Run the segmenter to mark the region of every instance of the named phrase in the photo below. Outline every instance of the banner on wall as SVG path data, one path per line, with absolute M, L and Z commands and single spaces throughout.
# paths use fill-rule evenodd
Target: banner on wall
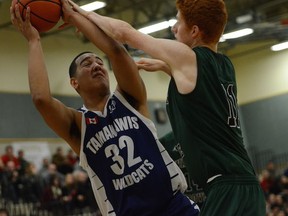
M 23 150 L 24 152 L 24 158 L 29 162 L 34 164 L 38 171 L 42 166 L 44 157 L 45 158 L 49 158 L 51 157 L 51 153 L 49 148 L 48 143 L 44 142 L 32 141 L 27 141 L 23 142 L 13 142 L 12 145 L 16 156 L 19 150 Z

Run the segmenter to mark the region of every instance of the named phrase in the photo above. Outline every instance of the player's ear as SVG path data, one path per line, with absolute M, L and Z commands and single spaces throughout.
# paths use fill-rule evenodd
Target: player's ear
M 199 33 L 200 35 L 200 30 L 198 26 L 197 25 L 193 25 L 190 31 L 191 37 L 195 38 L 198 37 Z
M 78 87 L 78 82 L 76 78 L 75 77 L 71 77 L 70 80 L 70 84 L 76 91 Z

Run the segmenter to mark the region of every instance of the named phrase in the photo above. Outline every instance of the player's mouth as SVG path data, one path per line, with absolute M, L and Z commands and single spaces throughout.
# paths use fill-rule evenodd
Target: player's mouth
M 98 71 L 93 71 L 92 74 L 92 78 L 96 78 L 100 76 L 104 77 L 104 73 L 100 70 L 96 70 Z

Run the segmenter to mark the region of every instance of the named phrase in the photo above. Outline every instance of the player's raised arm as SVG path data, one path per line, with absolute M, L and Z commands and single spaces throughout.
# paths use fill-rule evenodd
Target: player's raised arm
M 19 8 L 15 0 L 14 0 L 10 8 L 11 20 L 14 25 L 22 34 L 28 42 L 28 76 L 31 96 L 36 107 L 48 125 L 61 137 L 66 140 L 76 153 L 79 153 L 80 138 L 78 128 L 80 128 L 80 118 L 77 120 L 77 112 L 67 107 L 62 103 L 51 96 L 47 71 L 45 64 L 39 32 L 30 24 L 30 7 L 27 8 L 25 22 L 20 15 Z

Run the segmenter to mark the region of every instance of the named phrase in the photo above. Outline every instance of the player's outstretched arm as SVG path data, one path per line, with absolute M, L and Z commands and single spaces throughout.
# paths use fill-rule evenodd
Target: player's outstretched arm
M 197 71 L 196 60 L 196 56 L 194 52 L 188 46 L 183 43 L 173 40 L 165 39 L 161 39 L 155 38 L 149 35 L 144 34 L 135 29 L 128 23 L 121 20 L 99 15 L 99 14 L 92 12 L 88 12 L 90 13 L 85 13 L 87 18 L 97 25 L 100 28 L 108 35 L 118 41 L 122 43 L 143 51 L 154 58 L 161 60 L 168 64 L 171 71 L 171 75 L 175 79 L 177 87 L 179 92 L 184 94 L 192 91 L 196 84 Z
M 30 7 L 27 8 L 25 22 L 20 15 L 18 6 L 16 1 L 14 0 L 11 5 L 10 11 L 11 21 L 13 24 L 22 34 L 28 41 L 28 75 L 30 91 L 34 104 L 48 125 L 53 130 L 61 137 L 67 141 L 76 153 L 79 153 L 80 141 L 79 130 L 76 129 L 80 127 L 81 117 L 78 112 L 67 107 L 59 101 L 55 99 L 51 96 L 49 84 L 48 76 L 44 60 L 44 55 L 42 49 L 39 32 L 30 24 Z

